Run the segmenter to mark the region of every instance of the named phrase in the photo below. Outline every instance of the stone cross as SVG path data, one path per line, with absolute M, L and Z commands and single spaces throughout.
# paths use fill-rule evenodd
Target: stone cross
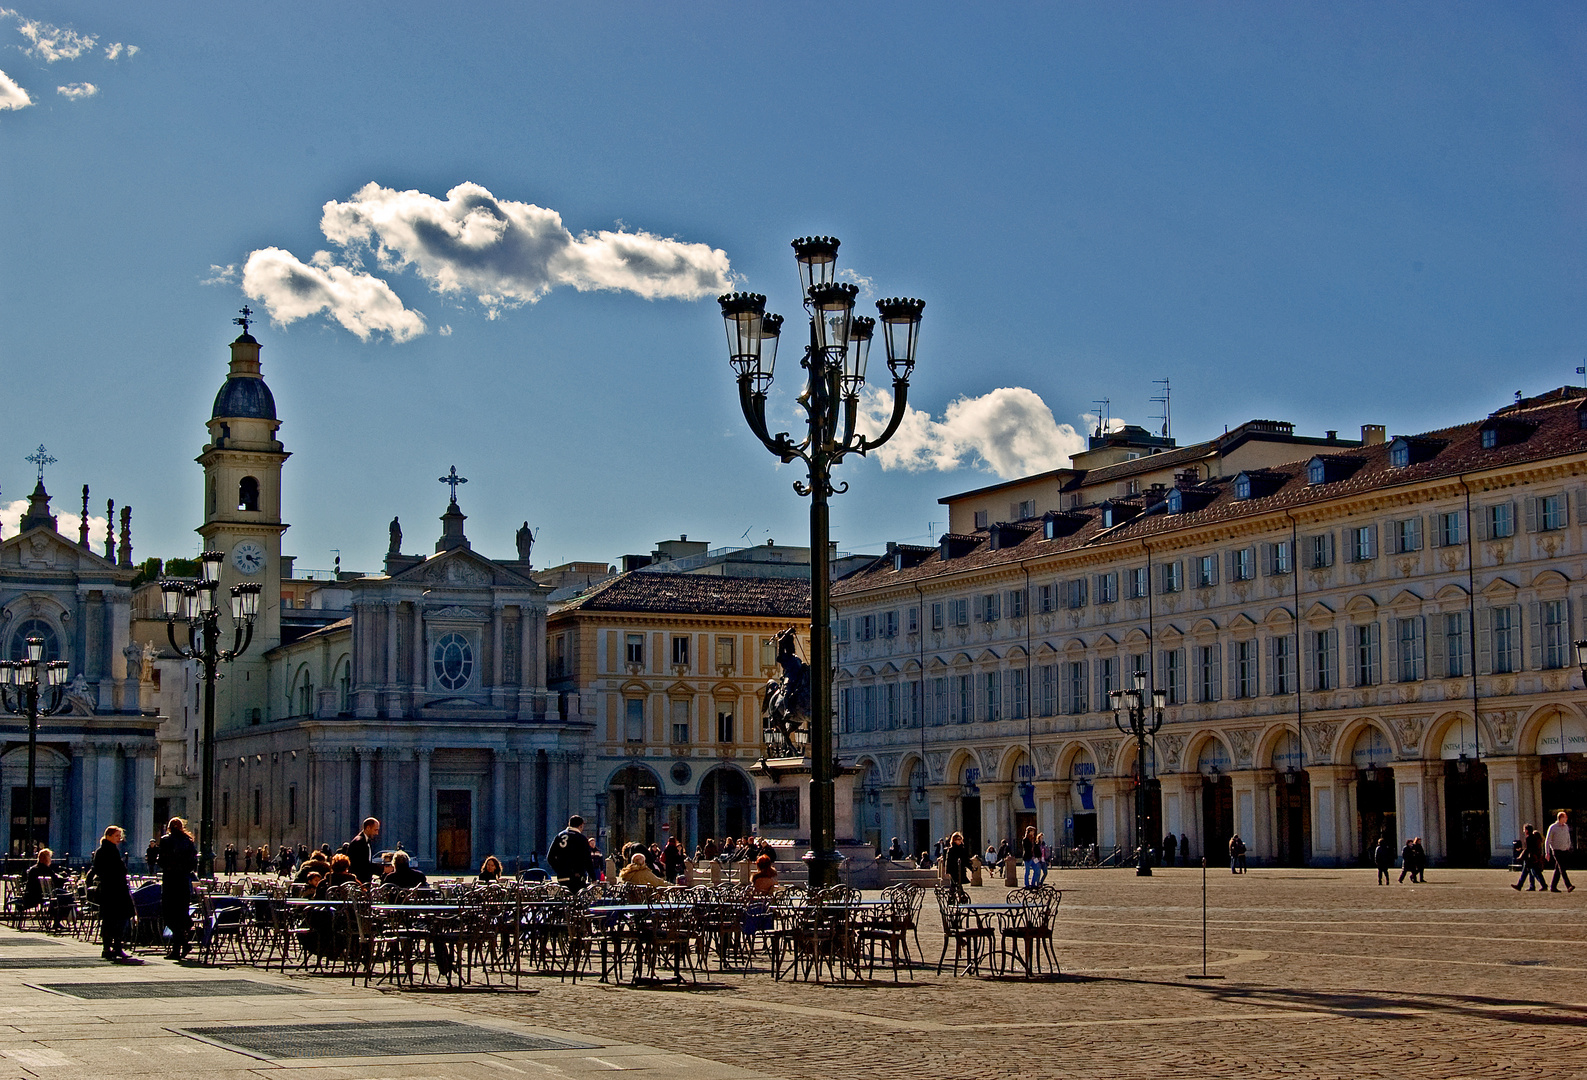
M 246 305 L 240 309 L 241 317 L 233 320 L 234 324 L 241 326 L 245 335 L 249 330 L 253 311 Z
M 57 459 L 49 455 L 42 443 L 35 453 L 25 458 L 28 462 L 36 464 L 37 468 L 37 479 L 41 484 L 44 467 L 56 463 Z
M 455 465 L 450 467 L 449 474 L 438 478 L 439 482 L 450 485 L 450 501 L 454 504 L 457 502 L 456 497 L 457 486 L 468 482 L 466 478 L 460 477 L 457 473 Z

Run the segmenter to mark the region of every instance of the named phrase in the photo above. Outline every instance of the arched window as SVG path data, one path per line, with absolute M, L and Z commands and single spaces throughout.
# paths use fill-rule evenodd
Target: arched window
M 58 634 L 49 623 L 41 619 L 33 618 L 25 620 L 18 625 L 11 642 L 9 656 L 12 661 L 19 661 L 27 659 L 27 649 L 26 642 L 29 637 L 40 637 L 44 642 L 44 660 L 49 661 L 61 660 L 61 653 Z
M 259 484 L 257 479 L 251 476 L 244 476 L 239 483 L 237 510 L 242 511 L 258 512 L 259 507 Z
M 437 681 L 442 688 L 453 691 L 462 689 L 470 683 L 474 664 L 474 660 L 469 642 L 461 634 L 450 632 L 438 638 L 433 651 L 433 666 Z

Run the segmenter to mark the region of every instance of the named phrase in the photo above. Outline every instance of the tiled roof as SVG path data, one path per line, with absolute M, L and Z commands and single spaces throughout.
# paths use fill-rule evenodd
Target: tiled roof
M 1235 499 L 1233 477 L 1204 482 L 1197 490 L 1214 492 L 1210 502 L 1191 512 L 1168 516 L 1161 503 L 1126 523 L 1103 529 L 1099 507 L 1069 512 L 1088 516 L 1088 523 L 1069 536 L 1048 541 L 1040 530 L 1020 544 L 991 550 L 986 533 L 976 534 L 976 547 L 961 557 L 944 561 L 939 553 L 911 567 L 894 572 L 890 563 L 874 565 L 834 585 L 834 596 L 1014 563 L 1106 543 L 1139 540 L 1228 521 L 1311 506 L 1374 491 L 1587 452 L 1587 431 L 1580 426 L 1577 406 L 1587 406 L 1587 388 L 1567 387 L 1510 405 L 1496 414 L 1537 425 L 1527 438 L 1487 449 L 1481 446 L 1481 428 L 1488 418 L 1416 436 L 1446 444 L 1429 459 L 1398 468 L 1389 465 L 1389 451 L 1395 438 L 1374 446 L 1339 447 L 1361 463 L 1346 479 L 1310 486 L 1305 469 L 1310 457 L 1263 470 L 1279 484 L 1267 494 L 1247 500 Z
M 555 610 L 552 615 L 574 611 L 655 613 L 808 619 L 810 614 L 810 589 L 808 579 L 768 578 L 741 578 L 706 575 L 653 572 L 629 572 L 593 586 L 586 593 Z

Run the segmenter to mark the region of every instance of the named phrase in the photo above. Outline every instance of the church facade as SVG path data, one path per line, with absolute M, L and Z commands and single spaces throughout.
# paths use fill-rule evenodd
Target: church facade
M 472 549 L 454 484 L 432 553 L 405 555 L 395 520 L 383 575 L 342 574 L 318 584 L 294 578 L 282 553 L 281 491 L 287 452 L 276 436 L 280 421 L 260 371 L 260 345 L 246 329 L 231 345 L 231 366 L 208 422 L 210 438 L 197 459 L 203 470 L 206 516 L 198 528 L 207 548 L 227 553 L 221 592 L 242 581 L 263 584 L 260 611 L 249 650 L 227 666 L 217 688 L 216 841 L 219 849 L 338 844 L 354 835 L 366 815 L 383 820 L 382 845 L 403 847 L 424 867 L 454 872 L 473 869 L 490 853 L 510 864 L 542 850 L 576 804 L 588 722 L 564 719 L 558 696 L 546 689 L 546 588 L 532 579 L 527 528 L 519 533 L 516 558 L 494 560 Z M 191 665 L 167 651 L 161 666 L 173 692 L 164 748 L 182 764 L 160 773 L 176 805 L 198 817 L 197 768 L 187 760 L 196 711 L 188 708 L 187 730 L 177 732 L 175 693 L 193 689 Z
M 24 659 L 28 637 L 41 638 L 46 660 L 66 660 L 70 680 L 59 713 L 39 720 L 34 806 L 36 844 L 73 860 L 91 855 L 106 825 L 119 824 L 127 831 L 129 849 L 141 852 L 150 835 L 159 716 L 153 715 L 145 652 L 129 636 L 132 584 L 137 572 L 131 561 L 130 508 L 123 508 L 119 549 L 114 535 L 107 535 L 102 554 L 92 551 L 85 523 L 76 541 L 60 534 L 43 481 L 43 462 L 18 534 L 0 542 L 0 653 L 6 661 Z M 0 713 L 1 767 L 8 816 L 7 852 L 14 857 L 27 851 L 27 718 Z M 87 520 L 87 490 L 85 486 L 83 522 Z

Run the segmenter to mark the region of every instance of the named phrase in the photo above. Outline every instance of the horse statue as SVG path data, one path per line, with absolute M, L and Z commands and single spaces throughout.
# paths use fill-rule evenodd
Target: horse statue
M 763 695 L 763 730 L 768 751 L 780 755 L 796 756 L 800 752 L 794 748 L 793 732 L 808 729 L 810 718 L 810 678 L 808 665 L 796 655 L 797 637 L 795 629 L 791 627 L 775 635 L 777 650 L 775 661 L 781 670 L 781 675 L 767 682 Z

